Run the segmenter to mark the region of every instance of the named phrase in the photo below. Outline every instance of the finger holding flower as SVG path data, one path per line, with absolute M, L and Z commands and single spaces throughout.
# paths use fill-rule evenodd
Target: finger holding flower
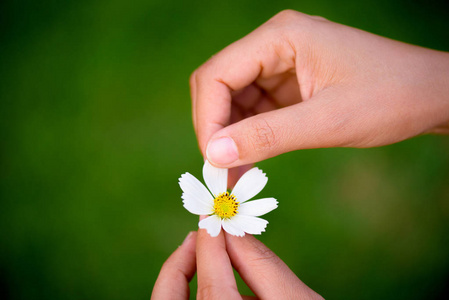
M 280 258 L 261 242 L 249 234 L 242 237 L 236 237 L 222 231 L 214 239 L 204 230 L 199 230 L 198 233 L 194 232 L 189 234 L 183 243 L 165 262 L 155 284 L 151 298 L 152 300 L 183 299 L 189 299 L 189 283 L 196 270 L 198 281 L 197 299 L 255 299 L 252 297 L 240 295 L 233 272 L 233 268 L 237 271 L 248 286 L 259 299 L 324 299 L 311 289 L 296 276 Z

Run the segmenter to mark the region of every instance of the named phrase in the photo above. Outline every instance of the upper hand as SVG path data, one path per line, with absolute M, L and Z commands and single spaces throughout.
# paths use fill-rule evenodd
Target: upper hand
M 194 72 L 190 79 L 192 98 L 194 126 L 202 153 L 214 166 L 230 168 L 252 163 L 290 151 L 299 149 L 329 147 L 371 147 L 394 143 L 425 132 L 449 131 L 449 54 L 398 42 L 323 19 L 293 11 L 283 11 L 245 37 L 222 50 Z

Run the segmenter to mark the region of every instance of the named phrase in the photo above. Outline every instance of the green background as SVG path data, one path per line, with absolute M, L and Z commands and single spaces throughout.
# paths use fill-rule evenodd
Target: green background
M 291 8 L 403 41 L 442 50 L 449 50 L 448 9 L 441 2 L 372 0 L 368 1 L 171 1 L 58 1 L 2 1 L 0 5 L 0 173 L 0 290 L 6 299 L 148 299 L 162 263 L 190 231 L 197 229 L 197 218 L 182 207 L 177 177 L 187 171 L 201 178 L 202 162 L 191 123 L 188 78 L 191 72 L 223 47 L 247 34 L 282 9 Z M 260 196 L 273 196 L 279 200 L 279 208 L 266 216 L 270 223 L 267 231 L 259 238 L 281 257 L 304 282 L 328 299 L 443 299 L 449 280 L 449 137 L 423 136 L 394 145 L 371 149 L 332 149 L 306 150 L 282 155 L 258 164 L 269 176 L 269 183 Z M 242 292 L 249 293 L 239 280 Z

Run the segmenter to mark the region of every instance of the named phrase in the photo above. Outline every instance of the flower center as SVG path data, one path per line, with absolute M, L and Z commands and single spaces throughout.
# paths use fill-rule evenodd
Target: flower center
M 214 213 L 223 219 L 224 218 L 229 218 L 234 216 L 238 213 L 239 202 L 236 202 L 236 198 L 234 195 L 230 194 L 227 192 L 218 195 L 214 200 Z

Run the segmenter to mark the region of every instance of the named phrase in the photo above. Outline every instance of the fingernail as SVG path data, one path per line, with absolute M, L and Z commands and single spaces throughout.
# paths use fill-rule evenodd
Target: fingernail
M 182 243 L 183 246 L 188 240 L 189 240 L 193 233 L 194 232 L 189 232 L 188 234 Z
M 233 139 L 229 137 L 220 137 L 222 138 L 215 139 L 209 142 L 206 152 L 207 157 L 209 161 L 215 164 L 220 165 L 225 165 L 230 164 L 236 161 L 239 157 L 238 150 L 236 145 Z

